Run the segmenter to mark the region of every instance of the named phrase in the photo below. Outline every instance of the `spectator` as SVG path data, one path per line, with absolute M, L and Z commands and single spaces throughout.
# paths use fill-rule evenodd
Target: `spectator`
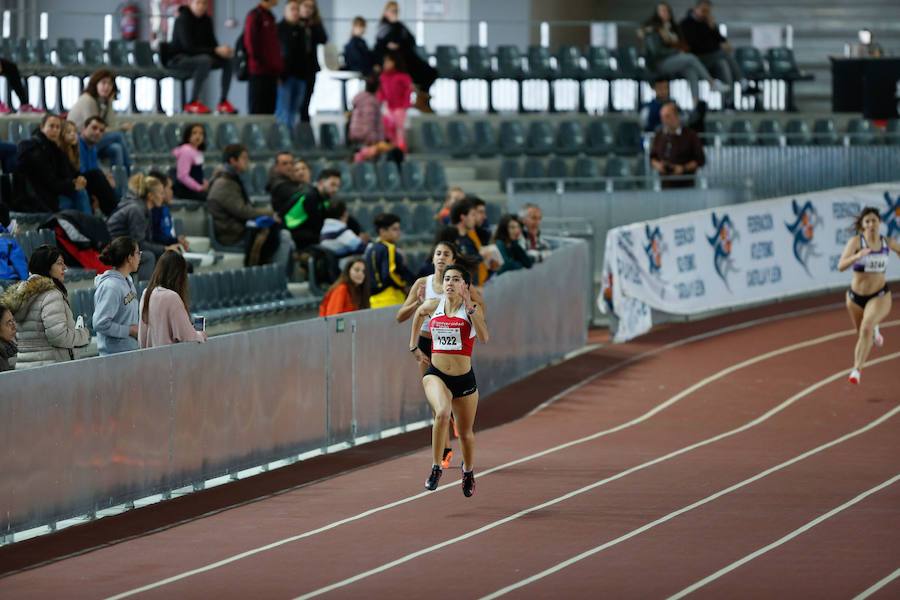
M 116 127 L 113 104 L 118 92 L 115 82 L 115 76 L 113 72 L 107 69 L 99 69 L 92 74 L 84 91 L 70 110 L 66 118 L 80 128 L 84 126 L 89 117 L 100 117 L 106 125 L 106 131 L 97 144 L 97 153 L 100 158 L 108 160 L 111 165 L 124 167 L 130 177 L 132 164 L 127 145 L 123 132 L 131 129 L 132 123 L 123 123 Z
M 379 97 L 375 95 L 379 92 L 379 79 L 375 77 L 367 77 L 365 84 L 365 90 L 357 94 L 352 101 L 353 108 L 350 119 L 348 139 L 351 143 L 366 146 L 377 144 L 385 139 L 384 128 Z
M 467 197 L 456 202 L 451 210 L 451 225 L 456 237 L 452 239 L 460 250 L 461 255 L 467 258 L 472 265 L 472 284 L 477 286 L 484 285 L 490 275 L 490 270 L 486 260 L 486 255 L 481 253 L 483 247 L 475 229 L 478 217 L 477 212 L 471 198 Z
M 447 191 L 444 202 L 440 210 L 435 216 L 435 220 L 440 224 L 445 226 L 450 224 L 450 212 L 454 203 L 467 196 L 460 186 L 450 186 Z
M 190 245 L 185 235 L 177 234 L 169 207 L 174 199 L 172 179 L 168 175 L 158 171 L 149 171 L 148 176 L 159 180 L 163 185 L 163 202 L 161 206 L 151 208 L 151 242 L 165 246 L 179 245 L 184 251 L 190 251 Z
M 477 196 L 469 196 L 476 214 L 474 231 L 482 245 L 489 245 L 492 237 L 489 224 L 487 221 L 486 202 Z
M 698 57 L 708 71 L 728 88 L 723 94 L 725 108 L 734 108 L 734 82 L 741 82 L 743 94 L 760 92 L 755 88 L 750 88 L 739 65 L 734 57 L 729 43 L 719 30 L 712 15 L 710 0 L 698 0 L 693 9 L 689 10 L 680 25 L 685 40 L 691 52 Z
M 17 325 L 12 311 L 5 304 L 0 304 L 0 372 L 14 370 L 16 363 L 16 358 L 18 350 L 16 345 Z
M 227 145 L 223 152 L 223 165 L 214 176 L 209 190 L 208 201 L 208 211 L 213 220 L 216 237 L 221 244 L 228 245 L 235 245 L 249 242 L 252 248 L 253 242 L 249 235 L 255 230 L 247 226 L 247 221 L 255 221 L 259 217 L 274 217 L 276 221 L 282 220 L 270 208 L 253 207 L 240 175 L 249 169 L 249 155 L 245 146 L 238 144 Z M 294 247 L 289 232 L 273 225 L 270 230 L 277 229 L 279 237 L 265 246 L 271 251 L 267 257 L 265 250 L 259 262 L 276 262 L 287 272 L 291 264 L 291 258 Z
M 276 155 L 274 164 L 269 173 L 266 190 L 270 195 L 272 206 L 276 213 L 283 216 L 293 204 L 293 198 L 303 185 L 297 179 L 297 172 L 293 155 L 289 152 L 281 151 Z
M 34 250 L 29 261 L 30 278 L 7 289 L 0 302 L 11 310 L 18 325 L 18 349 L 17 368 L 29 368 L 73 360 L 75 348 L 84 347 L 90 343 L 90 332 L 83 326 L 81 315 L 77 323 L 70 307 L 67 290 L 64 282 L 66 267 L 62 254 L 57 248 L 47 245 L 43 245 Z
M 300 24 L 300 2 L 296 0 L 288 0 L 285 6 L 283 19 L 277 25 L 284 66 L 284 71 L 279 81 L 275 111 L 276 119 L 293 131 L 300 107 L 305 95 L 306 79 L 301 57 L 303 53 L 304 29 Z
M 422 112 L 428 113 L 433 112 L 430 107 L 429 89 L 437 78 L 437 71 L 415 53 L 417 45 L 414 35 L 399 20 L 399 4 L 395 1 L 390 1 L 385 4 L 377 35 L 377 39 L 374 51 L 376 65 L 382 63 L 387 52 L 393 51 L 399 54 L 416 87 L 416 97 L 415 108 Z
M 137 241 L 142 252 L 138 274 L 140 280 L 146 281 L 152 273 L 156 262 L 166 250 L 178 250 L 177 244 L 167 245 L 154 241 L 152 231 L 152 210 L 163 205 L 164 186 L 160 180 L 138 173 L 129 179 L 128 188 L 125 197 L 116 210 L 107 221 L 107 228 L 112 238 L 128 237 Z
M 176 197 L 183 199 L 206 201 L 209 183 L 204 177 L 203 169 L 204 159 L 204 152 L 206 148 L 204 126 L 200 124 L 189 124 L 184 127 L 182 134 L 182 144 L 174 149 L 172 153 L 176 158 L 176 179 L 173 185 L 173 190 Z
M 692 175 L 705 164 L 705 156 L 700 138 L 690 129 L 681 126 L 677 105 L 673 102 L 669 102 L 663 106 L 661 110 L 662 128 L 653 139 L 650 156 L 653 169 L 662 176 L 681 176 Z M 694 177 L 675 180 L 666 179 L 662 180 L 662 188 L 687 187 L 694 187 Z
M 99 162 L 98 145 L 102 138 L 106 129 L 106 124 L 100 116 L 92 116 L 87 119 L 78 138 L 79 171 L 85 177 L 87 192 L 97 199 L 97 203 L 102 212 L 109 217 L 118 205 L 118 198 L 108 175 L 101 170 Z M 67 121 L 65 128 L 67 135 L 70 128 L 74 129 L 74 125 L 71 121 Z
M 32 137 L 19 143 L 17 159 L 17 175 L 14 179 L 16 191 L 12 196 L 13 201 L 11 208 L 24 212 L 56 212 L 62 208 L 71 208 L 74 204 L 72 199 L 78 191 L 86 189 L 86 180 L 81 176 L 71 177 L 71 163 L 58 144 L 61 130 L 61 119 L 56 115 L 48 113 L 43 116 L 39 130 L 35 131 Z
M 673 21 L 671 8 L 666 2 L 660 2 L 651 18 L 646 21 L 642 30 L 650 68 L 660 77 L 672 78 L 684 78 L 688 80 L 693 100 L 696 105 L 699 101 L 699 79 L 706 79 L 712 89 L 725 94 L 729 88 L 715 81 L 706 68 L 697 57 L 687 52 L 688 48 L 678 25 Z
M 343 53 L 346 70 L 359 72 L 368 79 L 373 70 L 374 64 L 374 57 L 364 38 L 367 25 L 366 20 L 361 16 L 357 16 L 352 20 L 351 36 L 350 40 L 345 44 Z
M 318 60 L 318 46 L 327 42 L 328 38 L 322 23 L 318 8 L 315 0 L 291 0 L 286 8 L 286 17 L 292 3 L 295 7 L 297 17 L 291 33 L 289 52 L 280 24 L 279 29 L 282 42 L 282 47 L 285 51 L 286 71 L 297 77 L 302 84 L 302 92 L 297 99 L 299 103 L 292 114 L 296 115 L 298 108 L 301 122 L 309 122 L 309 108 L 320 66 Z
M 541 262 L 545 254 L 551 250 L 550 244 L 543 240 L 541 233 L 542 212 L 541 208 L 534 204 L 530 203 L 526 203 L 519 212 L 519 219 L 523 227 L 523 234 L 520 243 L 534 262 Z
M 302 159 L 297 159 L 294 164 L 294 172 L 293 176 L 295 181 L 302 185 L 311 185 L 312 181 L 312 172 L 309 163 Z
M 284 220 L 285 227 L 290 231 L 298 250 L 303 250 L 311 246 L 319 244 L 326 211 L 330 208 L 330 202 L 340 189 L 341 181 L 341 172 L 335 169 L 325 168 L 319 174 L 315 186 L 302 189 L 293 195 L 288 209 L 281 214 Z
M 275 114 L 278 86 L 278 79 L 284 74 L 284 66 L 278 28 L 271 9 L 277 4 L 277 0 L 260 0 L 256 7 L 247 14 L 244 27 L 244 46 L 247 50 L 249 79 L 248 86 L 248 105 L 250 114 Z
M 141 348 L 149 348 L 184 342 L 205 342 L 207 337 L 205 332 L 195 331 L 189 311 L 189 287 L 187 262 L 179 252 L 167 251 L 161 257 L 140 300 L 140 318 L 138 322 L 138 340 Z
M 364 252 L 368 241 L 368 234 L 357 235 L 348 225 L 350 215 L 346 204 L 340 200 L 331 204 L 325 213 L 325 219 L 321 231 L 321 246 L 333 252 L 339 260 Z M 342 260 L 339 265 L 343 267 L 346 260 Z
M 347 262 L 338 278 L 325 294 L 319 308 L 319 316 L 329 316 L 359 310 L 368 309 L 370 305 L 369 281 L 366 275 L 366 264 L 363 258 L 357 256 Z
M 79 138 L 77 130 L 72 122 L 62 122 L 62 128 L 57 142 L 67 159 L 64 163 L 66 171 L 66 177 L 73 180 L 79 176 L 80 164 Z M 90 197 L 86 189 L 76 190 L 74 194 L 67 197 L 65 201 L 61 199 L 60 208 L 72 208 L 86 214 L 92 215 L 93 211 Z
M 4 174 L 12 174 L 16 169 L 16 163 L 17 145 L 12 143 L 0 141 L 0 165 Z
M 113 268 L 99 275 L 95 279 L 93 326 L 97 337 L 98 352 L 102 356 L 139 349 L 138 338 L 139 302 L 131 274 L 138 271 L 142 254 L 136 241 L 128 237 L 116 237 L 100 254 L 100 261 Z
M 523 234 L 522 225 L 518 218 L 514 215 L 504 215 L 500 220 L 495 233 L 494 240 L 502 258 L 503 262 L 498 274 L 523 268 L 530 269 L 534 261 L 527 253 L 520 243 Z
M 856 58 L 880 58 L 884 56 L 883 48 L 875 41 L 871 30 L 867 29 L 861 29 L 858 33 L 858 42 L 849 45 L 849 56 Z
M 370 304 L 373 309 L 402 304 L 405 300 L 408 290 L 415 278 L 406 266 L 402 256 L 395 247 L 402 235 L 400 218 L 396 214 L 384 213 L 376 216 L 373 221 L 379 238 L 367 247 L 364 257 L 366 268 L 371 281 L 371 289 Z
M 410 95 L 412 91 L 412 81 L 408 73 L 403 72 L 398 53 L 390 52 L 384 56 L 383 68 L 380 78 L 380 85 L 376 94 L 377 99 L 385 103 L 386 109 L 383 116 L 384 132 L 387 139 L 405 153 L 407 149 L 405 137 L 405 124 L 407 111 L 410 106 Z
M 219 101 L 216 107 L 218 113 L 233 114 L 237 112 L 228 99 L 232 76 L 232 59 L 235 51 L 229 46 L 219 44 L 215 35 L 213 21 L 207 13 L 208 0 L 190 0 L 189 5 L 179 7 L 171 43 L 163 54 L 171 55 L 171 59 L 165 56 L 164 64 L 173 69 L 190 73 L 193 78 L 193 85 L 190 101 L 182 107 L 185 113 L 207 114 L 212 111 L 200 100 L 203 87 L 211 70 L 222 69 Z
M 16 94 L 20 104 L 18 111 L 20 113 L 39 113 L 43 111 L 36 108 L 29 103 L 28 89 L 19 72 L 17 64 L 6 59 L 0 59 L 0 74 L 7 79 L 7 87 Z M 13 112 L 12 107 L 0 101 L 0 114 L 8 114 Z
M 667 78 L 657 78 L 653 84 L 655 95 L 654 99 L 644 105 L 640 113 L 640 119 L 643 124 L 643 128 L 645 132 L 655 132 L 660 126 L 661 122 L 659 113 L 661 106 L 670 100 L 670 84 Z

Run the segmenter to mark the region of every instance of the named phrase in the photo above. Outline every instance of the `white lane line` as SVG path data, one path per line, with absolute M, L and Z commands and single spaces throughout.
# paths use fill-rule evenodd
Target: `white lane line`
M 827 512 L 771 543 L 726 566 L 669 597 L 669 600 L 677 600 L 686 596 L 766 553 L 784 544 L 843 511 L 851 507 L 872 495 L 900 481 L 900 473 L 874 487 L 863 492 L 852 499 Z
M 700 507 L 807 458 L 860 435 L 876 427 L 900 412 L 900 406 L 898 406 L 863 427 L 810 450 L 761 472 L 753 476 L 655 520 L 614 539 L 579 554 L 527 578 L 496 591 L 482 598 L 482 600 L 491 600 L 540 580 L 565 569 L 574 564 L 628 540 L 690 511 Z M 834 374 L 814 384 L 796 396 L 806 395 L 828 384 L 847 376 L 848 371 L 844 370 Z M 900 351 L 870 362 L 865 365 L 870 366 L 900 357 Z
M 848 371 L 844 370 L 817 382 L 760 416 L 739 427 L 656 458 L 558 497 L 523 510 L 458 536 L 422 549 L 358 574 L 299 596 L 296 600 L 304 600 L 324 594 L 386 571 L 428 554 L 469 539 L 518 519 L 529 514 L 542 510 L 632 474 L 691 451 L 745 431 L 767 420 L 809 394 L 842 377 L 847 376 Z M 767 475 L 772 472 L 794 463 L 788 461 L 740 484 L 680 511 L 667 516 L 604 545 L 600 549 L 614 545 L 684 512 Z M 529 583 L 550 574 L 599 551 L 595 549 L 562 564 L 525 581 Z M 900 358 L 900 351 L 876 361 L 870 361 L 869 366 L 894 358 Z M 499 595 L 528 584 L 520 583 L 495 593 Z M 796 462 L 812 454 L 808 453 L 792 460 Z M 831 446 L 826 445 L 812 452 L 813 453 Z M 891 414 L 900 410 L 898 405 Z M 855 434 L 849 436 L 857 435 L 864 430 L 860 430 Z M 888 417 L 883 417 L 875 424 Z
M 862 592 L 852 600 L 864 600 L 890 583 L 900 577 L 900 567 L 898 569 Z
M 338 520 L 318 528 L 245 551 L 195 569 L 190 570 L 111 596 L 106 600 L 118 600 L 161 587 L 197 575 L 217 569 L 237 561 L 304 539 L 403 505 L 436 493 L 427 491 L 364 511 L 353 516 Z M 647 413 L 622 425 L 553 447 L 480 472 L 481 479 L 493 473 L 614 433 L 643 422 L 662 410 L 704 386 L 695 384 L 680 394 L 669 399 Z M 690 340 L 697 341 L 719 334 L 723 334 L 773 321 L 815 313 L 821 309 L 806 309 L 735 325 L 669 344 L 670 349 L 685 344 Z M 788 346 L 768 353 L 761 360 L 854 334 L 853 330 L 846 330 Z M 599 374 L 593 374 L 553 398 L 561 397 L 589 383 L 599 377 L 638 360 L 658 353 L 661 349 L 655 349 L 606 369 Z M 733 372 L 732 366 L 706 379 L 704 385 Z M 900 325 L 900 319 L 881 324 L 881 330 Z M 449 483 L 439 487 L 436 492 L 455 487 L 457 483 Z M 741 368 L 755 363 L 744 360 Z

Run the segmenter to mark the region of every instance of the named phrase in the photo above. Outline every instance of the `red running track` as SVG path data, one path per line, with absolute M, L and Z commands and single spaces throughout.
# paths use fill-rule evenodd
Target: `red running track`
M 776 317 L 756 312 L 729 320 L 756 320 L 723 330 L 718 322 L 669 327 L 628 345 L 598 347 L 580 358 L 577 384 L 528 417 L 478 433 L 478 487 L 474 499 L 462 497 L 458 470 L 448 471 L 438 492 L 420 492 L 430 465 L 428 448 L 212 515 L 0 579 L 0 596 L 43 598 L 186 598 L 413 597 L 706 597 L 900 597 L 900 309 L 895 309 L 883 329 L 887 344 L 874 351 L 859 388 L 845 383 L 855 338 L 843 309 L 832 307 Z

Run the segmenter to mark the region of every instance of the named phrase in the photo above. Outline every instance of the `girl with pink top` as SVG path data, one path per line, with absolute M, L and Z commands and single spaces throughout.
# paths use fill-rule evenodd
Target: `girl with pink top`
M 176 158 L 176 177 L 173 186 L 173 191 L 176 198 L 205 201 L 210 182 L 204 179 L 203 171 L 205 143 L 205 128 L 199 124 L 187 124 L 183 132 L 182 143 L 171 152 Z
M 195 331 L 188 309 L 189 300 L 187 262 L 179 252 L 168 250 L 161 256 L 140 301 L 140 318 L 138 324 L 138 339 L 141 348 L 149 348 L 183 342 L 203 342 L 207 340 L 206 332 Z
M 398 54 L 390 51 L 384 58 L 382 72 L 380 76 L 380 87 L 377 92 L 377 98 L 386 104 L 383 119 L 385 134 L 388 140 L 405 152 L 407 151 L 404 128 L 407 110 L 411 105 L 410 98 L 412 91 L 412 80 L 408 73 L 400 69 Z

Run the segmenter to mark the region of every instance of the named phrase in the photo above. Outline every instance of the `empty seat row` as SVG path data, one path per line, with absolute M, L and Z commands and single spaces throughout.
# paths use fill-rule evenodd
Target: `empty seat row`
M 517 182 L 516 191 L 535 191 L 546 190 L 551 191 L 556 189 L 556 180 L 565 179 L 592 180 L 573 182 L 567 185 L 567 189 L 632 189 L 642 183 L 640 179 L 647 173 L 644 157 L 629 159 L 612 155 L 602 162 L 587 156 L 579 156 L 573 160 L 557 156 L 546 159 L 535 157 L 528 157 L 523 160 L 512 158 L 504 158 L 500 164 L 499 182 L 501 190 L 506 190 L 508 179 L 537 180 Z
M 844 132 L 839 132 L 833 120 L 829 118 L 822 118 L 814 121 L 811 129 L 807 121 L 800 119 L 789 119 L 783 127 L 779 121 L 771 119 L 762 120 L 755 129 L 750 121 L 742 119 L 734 120 L 727 126 L 720 121 L 708 120 L 704 136 L 707 142 L 718 140 L 721 144 L 738 145 L 775 145 L 842 145 L 845 140 L 852 145 L 873 145 L 881 143 L 900 145 L 900 121 L 896 120 L 889 121 L 883 134 L 870 121 L 858 118 L 850 119 Z

